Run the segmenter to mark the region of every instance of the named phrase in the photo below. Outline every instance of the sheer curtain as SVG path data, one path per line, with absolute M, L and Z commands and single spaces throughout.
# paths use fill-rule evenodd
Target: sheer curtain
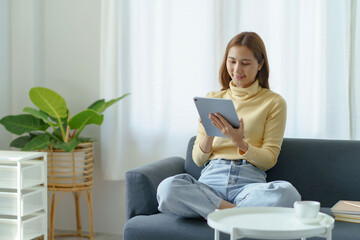
M 359 139 L 360 131 L 357 125 L 360 113 L 356 110 L 359 106 L 359 70 L 355 67 L 359 60 L 359 47 L 354 43 L 359 42 L 359 20 L 355 13 L 360 13 L 357 1 L 295 0 L 291 1 L 281 0 L 270 1 L 262 0 L 225 1 L 191 0 L 180 1 L 172 0 L 155 0 L 150 2 L 145 0 L 119 1 L 111 0 L 103 2 L 101 95 L 107 98 L 114 97 L 129 91 L 131 96 L 109 112 L 102 127 L 101 136 L 102 171 L 106 179 L 122 179 L 126 170 L 164 157 L 177 155 L 184 156 L 188 139 L 196 133 L 198 115 L 191 99 L 195 96 L 204 96 L 208 91 L 219 90 L 218 71 L 227 42 L 236 34 L 243 31 L 255 31 L 262 37 L 267 48 L 270 65 L 270 87 L 286 99 L 288 106 L 288 119 L 285 137 Z
M 10 78 L 10 53 L 9 49 L 10 43 L 9 39 L 10 31 L 9 25 L 10 19 L 9 13 L 10 9 L 10 5 L 9 1 L 0 1 L 0 36 L 2 36 L 0 39 L 0 81 L 1 85 L 0 90 L 0 100 L 1 104 L 0 111 L 0 116 L 4 116 L 10 113 L 11 106 L 10 101 L 10 95 L 11 90 L 9 78 Z M 11 135 L 3 128 L 1 126 L 0 131 L 0 136 L 2 136 L 0 139 L 0 149 L 7 149 L 9 140 L 11 139 Z
M 0 84 L 0 117 L 12 114 L 19 114 L 19 109 L 21 110 L 25 104 L 31 104 L 28 95 L 28 90 L 42 81 L 41 73 L 43 69 L 41 58 L 43 42 L 42 39 L 42 20 L 43 14 L 40 7 L 42 3 L 36 0 L 22 1 L 1 0 L 0 3 Z M 1 126 L 0 129 L 0 149 L 9 149 L 9 143 L 12 139 L 12 135 Z
M 189 138 L 195 134 L 197 126 L 198 117 L 192 100 L 194 96 L 203 96 L 209 91 L 220 88 L 217 81 L 218 67 L 220 59 L 218 41 L 218 33 L 220 25 L 217 18 L 217 1 L 194 1 L 190 0 L 182 1 L 160 1 L 131 0 L 133 1 L 109 1 L 103 2 L 103 21 L 101 83 L 101 95 L 106 98 L 110 98 L 125 92 L 131 92 L 130 97 L 108 112 L 101 130 L 101 144 L 102 170 L 106 179 L 122 179 L 126 170 L 155 160 L 163 157 L 176 155 L 184 156 Z
M 349 66 L 349 51 L 350 35 L 349 31 L 350 21 L 350 1 L 313 1 L 309 0 L 303 1 L 269 1 L 256 0 L 254 1 L 241 1 L 240 7 L 241 11 L 237 20 L 240 29 L 248 29 L 258 32 L 264 40 L 268 50 L 270 65 L 270 86 L 274 91 L 278 92 L 286 99 L 288 106 L 288 118 L 286 132 L 286 137 L 335 138 L 350 138 L 349 125 Z M 260 21 L 255 20 L 248 15 L 262 16 Z

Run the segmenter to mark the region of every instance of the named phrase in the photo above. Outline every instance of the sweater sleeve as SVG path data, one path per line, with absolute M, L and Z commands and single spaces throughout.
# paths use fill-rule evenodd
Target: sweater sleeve
M 261 146 L 255 146 L 248 143 L 248 149 L 246 153 L 244 153 L 239 150 L 238 151 L 240 158 L 244 159 L 264 170 L 267 170 L 271 168 L 276 164 L 278 156 L 280 152 L 284 134 L 286 122 L 286 103 L 284 99 L 279 95 L 276 99 L 274 104 L 270 110 L 265 124 L 263 141 Z
M 200 146 L 200 142 L 201 140 L 204 136 L 206 132 L 205 133 L 205 129 L 203 126 L 201 122 L 199 122 L 199 126 L 198 127 L 196 140 L 195 140 L 192 153 L 192 157 L 195 164 L 199 166 L 203 166 L 209 159 L 212 154 L 212 151 L 205 153 L 201 150 Z M 215 92 L 210 92 L 206 94 L 206 97 L 213 97 L 214 93 Z
M 204 137 L 205 133 L 205 130 L 202 124 L 200 122 L 198 127 L 196 140 L 195 140 L 192 153 L 192 157 L 195 164 L 199 166 L 203 166 L 209 159 L 212 153 L 212 151 L 208 152 L 209 153 L 204 153 L 201 149 L 199 143 L 200 145 L 200 140 Z

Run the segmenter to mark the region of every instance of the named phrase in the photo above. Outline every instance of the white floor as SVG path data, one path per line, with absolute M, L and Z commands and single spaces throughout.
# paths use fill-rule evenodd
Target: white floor
M 94 236 L 95 240 L 122 240 L 122 236 L 109 234 L 103 233 L 95 233 Z M 82 240 L 87 239 L 89 238 L 75 237 L 55 237 L 56 240 Z M 55 234 L 59 234 L 74 233 L 74 232 L 69 231 L 55 230 Z M 86 234 L 88 234 L 87 232 Z

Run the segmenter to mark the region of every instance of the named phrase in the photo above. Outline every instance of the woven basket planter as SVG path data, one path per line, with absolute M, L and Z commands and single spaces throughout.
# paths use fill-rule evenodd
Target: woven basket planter
M 54 188 L 59 189 L 69 189 L 67 188 L 84 189 L 91 188 L 93 184 L 93 160 L 94 158 L 93 143 L 91 142 L 79 144 L 72 152 L 67 152 L 62 150 L 46 149 L 40 151 L 48 153 L 48 159 L 47 163 L 48 173 L 48 180 L 47 185 L 49 190 Z

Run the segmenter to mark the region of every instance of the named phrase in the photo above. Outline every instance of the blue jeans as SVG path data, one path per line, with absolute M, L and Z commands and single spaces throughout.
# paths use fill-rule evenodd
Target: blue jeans
M 221 202 L 225 200 L 234 204 L 238 207 L 263 206 L 292 207 L 295 201 L 301 200 L 301 196 L 298 192 L 289 182 L 281 181 L 266 182 L 266 173 L 257 167 L 244 160 L 230 160 L 219 159 L 208 161 L 204 168 L 198 181 L 189 174 L 181 174 L 167 178 L 160 183 L 157 190 L 158 208 L 160 212 L 170 213 L 186 217 L 202 217 L 207 218 L 207 215 L 219 207 Z

